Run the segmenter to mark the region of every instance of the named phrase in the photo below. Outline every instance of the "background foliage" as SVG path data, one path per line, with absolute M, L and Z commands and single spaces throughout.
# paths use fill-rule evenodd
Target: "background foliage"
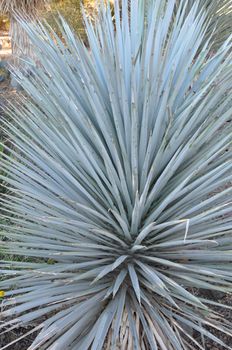
M 8 15 L 0 15 L 0 30 L 5 31 L 9 31 L 10 24 L 9 19 L 7 16 Z
M 77 33 L 83 38 L 85 38 L 85 31 L 83 25 L 82 17 L 81 12 L 81 1 L 79 0 L 53 0 L 50 4 L 49 9 L 44 15 L 46 16 L 45 17 L 52 26 L 59 32 L 59 29 L 56 22 L 57 15 L 57 11 L 58 12 L 66 19 L 69 24 L 74 30 Z

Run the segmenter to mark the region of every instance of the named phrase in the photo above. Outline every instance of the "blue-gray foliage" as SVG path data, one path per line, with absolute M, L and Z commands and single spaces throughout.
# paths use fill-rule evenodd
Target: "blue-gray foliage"
M 30 349 L 57 349 L 100 350 L 104 346 L 117 350 L 118 343 L 125 344 L 125 348 L 175 350 L 203 348 L 202 342 L 186 332 L 187 327 L 218 343 L 224 345 L 208 327 L 231 335 L 232 326 L 213 310 L 213 306 L 223 306 L 196 294 L 196 288 L 231 293 L 232 287 L 231 193 L 232 165 L 229 149 L 231 142 L 231 128 L 229 123 L 232 113 L 231 101 L 232 71 L 231 37 L 210 57 L 210 39 L 204 39 L 208 23 L 206 14 L 198 9 L 197 1 L 186 16 L 187 0 L 181 0 L 176 13 L 175 0 L 151 0 L 147 13 L 141 1 L 133 0 L 129 17 L 128 0 L 122 0 L 122 10 L 116 0 L 113 20 L 109 6 L 100 6 L 95 27 L 85 19 L 90 49 L 76 38 L 66 23 L 62 20 L 63 42 L 45 25 L 34 26 L 21 21 L 34 45 L 38 61 L 31 64 L 31 75 L 18 72 L 18 79 L 29 97 L 21 97 L 20 103 L 14 105 L 10 113 L 14 122 L 5 122 L 5 128 L 14 146 L 10 155 L 1 160 L 1 167 L 9 174 L 5 179 L 11 192 L 1 199 L 6 217 L 11 217 L 12 225 L 3 227 L 2 251 L 13 256 L 12 261 L 1 261 L 0 266 L 4 278 L 0 284 L 6 295 L 3 306 L 1 328 L 13 329 L 21 324 L 35 324 L 35 330 L 39 332 Z

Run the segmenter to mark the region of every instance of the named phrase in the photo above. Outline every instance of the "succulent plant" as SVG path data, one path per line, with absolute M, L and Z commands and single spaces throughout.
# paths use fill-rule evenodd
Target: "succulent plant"
M 203 349 L 205 336 L 223 346 L 223 341 L 214 334 L 214 330 L 231 335 L 232 326 L 214 308 L 231 308 L 204 297 L 201 290 L 231 293 L 232 288 L 231 191 L 231 154 L 228 150 L 231 144 L 231 126 L 228 122 L 232 114 L 231 91 L 232 84 L 231 37 L 226 41 L 211 58 L 209 40 L 204 40 L 208 24 L 206 12 L 198 12 L 198 3 L 185 15 L 186 0 L 182 0 L 174 17 L 175 0 L 158 0 L 151 4 L 146 16 L 143 2 L 134 0 L 128 17 L 128 0 L 123 0 L 121 10 L 116 0 L 113 20 L 109 6 L 100 5 L 95 26 L 85 18 L 90 50 L 74 35 L 66 23 L 61 19 L 64 41 L 60 40 L 51 29 L 41 23 L 36 26 L 21 20 L 21 24 L 33 43 L 38 62 L 29 62 L 31 74 L 15 73 L 27 96 L 22 95 L 20 102 L 13 105 L 9 112 L 13 122 L 4 121 L 4 129 L 12 140 L 13 150 L 1 160 L 2 169 L 8 174 L 1 177 L 8 183 L 8 192 L 1 200 L 5 218 L 11 220 L 11 225 L 3 225 L 2 251 L 11 258 L 0 262 L 2 277 L 0 288 L 5 294 L 1 316 L 3 320 L 0 326 L 4 332 L 26 324 L 35 325 L 29 332 L 38 332 L 30 349 L 76 349 L 81 350 L 120 349 L 159 349 L 166 350 Z M 187 333 L 186 329 L 192 329 L 196 334 Z

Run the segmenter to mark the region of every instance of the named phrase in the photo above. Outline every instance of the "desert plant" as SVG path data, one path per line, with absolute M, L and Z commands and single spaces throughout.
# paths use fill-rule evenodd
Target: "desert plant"
M 100 6 L 95 26 L 86 20 L 86 29 L 91 51 L 75 37 L 66 23 L 62 21 L 64 43 L 57 37 L 54 45 L 54 33 L 41 24 L 36 27 L 22 20 L 21 24 L 31 38 L 40 65 L 31 63 L 31 76 L 17 72 L 18 79 L 30 98 L 21 97 L 21 103 L 13 106 L 10 113 L 14 123 L 4 122 L 4 128 L 15 146 L 10 156 L 2 160 L 2 167 L 9 177 L 3 177 L 12 192 L 1 199 L 6 219 L 10 216 L 14 226 L 2 226 L 5 240 L 1 242 L 3 252 L 14 256 L 29 257 L 31 261 L 0 261 L 3 278 L 0 289 L 5 292 L 1 328 L 4 332 L 23 324 L 35 324 L 34 331 L 38 333 L 30 349 L 62 349 L 95 350 L 104 348 L 116 349 L 119 343 L 122 349 L 150 349 L 175 350 L 203 348 L 202 342 L 207 337 L 223 346 L 223 341 L 214 334 L 214 329 L 230 336 L 232 327 L 213 307 L 229 307 L 203 297 L 196 289 L 232 293 L 231 188 L 226 185 L 231 181 L 232 161 L 228 149 L 231 143 L 231 126 L 224 127 L 232 113 L 230 89 L 232 84 L 231 38 L 224 43 L 212 58 L 207 59 L 210 48 L 207 41 L 202 44 L 208 24 L 206 12 L 197 13 L 197 1 L 185 18 L 186 0 L 182 0 L 174 17 L 175 0 L 158 0 L 151 4 L 147 16 L 142 1 L 133 0 L 128 19 L 128 0 L 123 0 L 121 12 L 116 0 L 113 21 L 109 7 Z M 186 326 L 203 336 L 198 339 L 186 331 Z M 200 46 L 204 47 L 200 55 L 196 56 Z

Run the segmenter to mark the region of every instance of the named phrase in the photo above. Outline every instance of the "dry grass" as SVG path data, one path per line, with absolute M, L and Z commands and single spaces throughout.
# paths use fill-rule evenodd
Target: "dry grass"
M 33 13 L 37 10 L 41 8 L 45 4 L 45 0 L 0 0 L 0 12 L 4 13 L 8 13 L 14 11 L 26 12 L 28 14 Z

